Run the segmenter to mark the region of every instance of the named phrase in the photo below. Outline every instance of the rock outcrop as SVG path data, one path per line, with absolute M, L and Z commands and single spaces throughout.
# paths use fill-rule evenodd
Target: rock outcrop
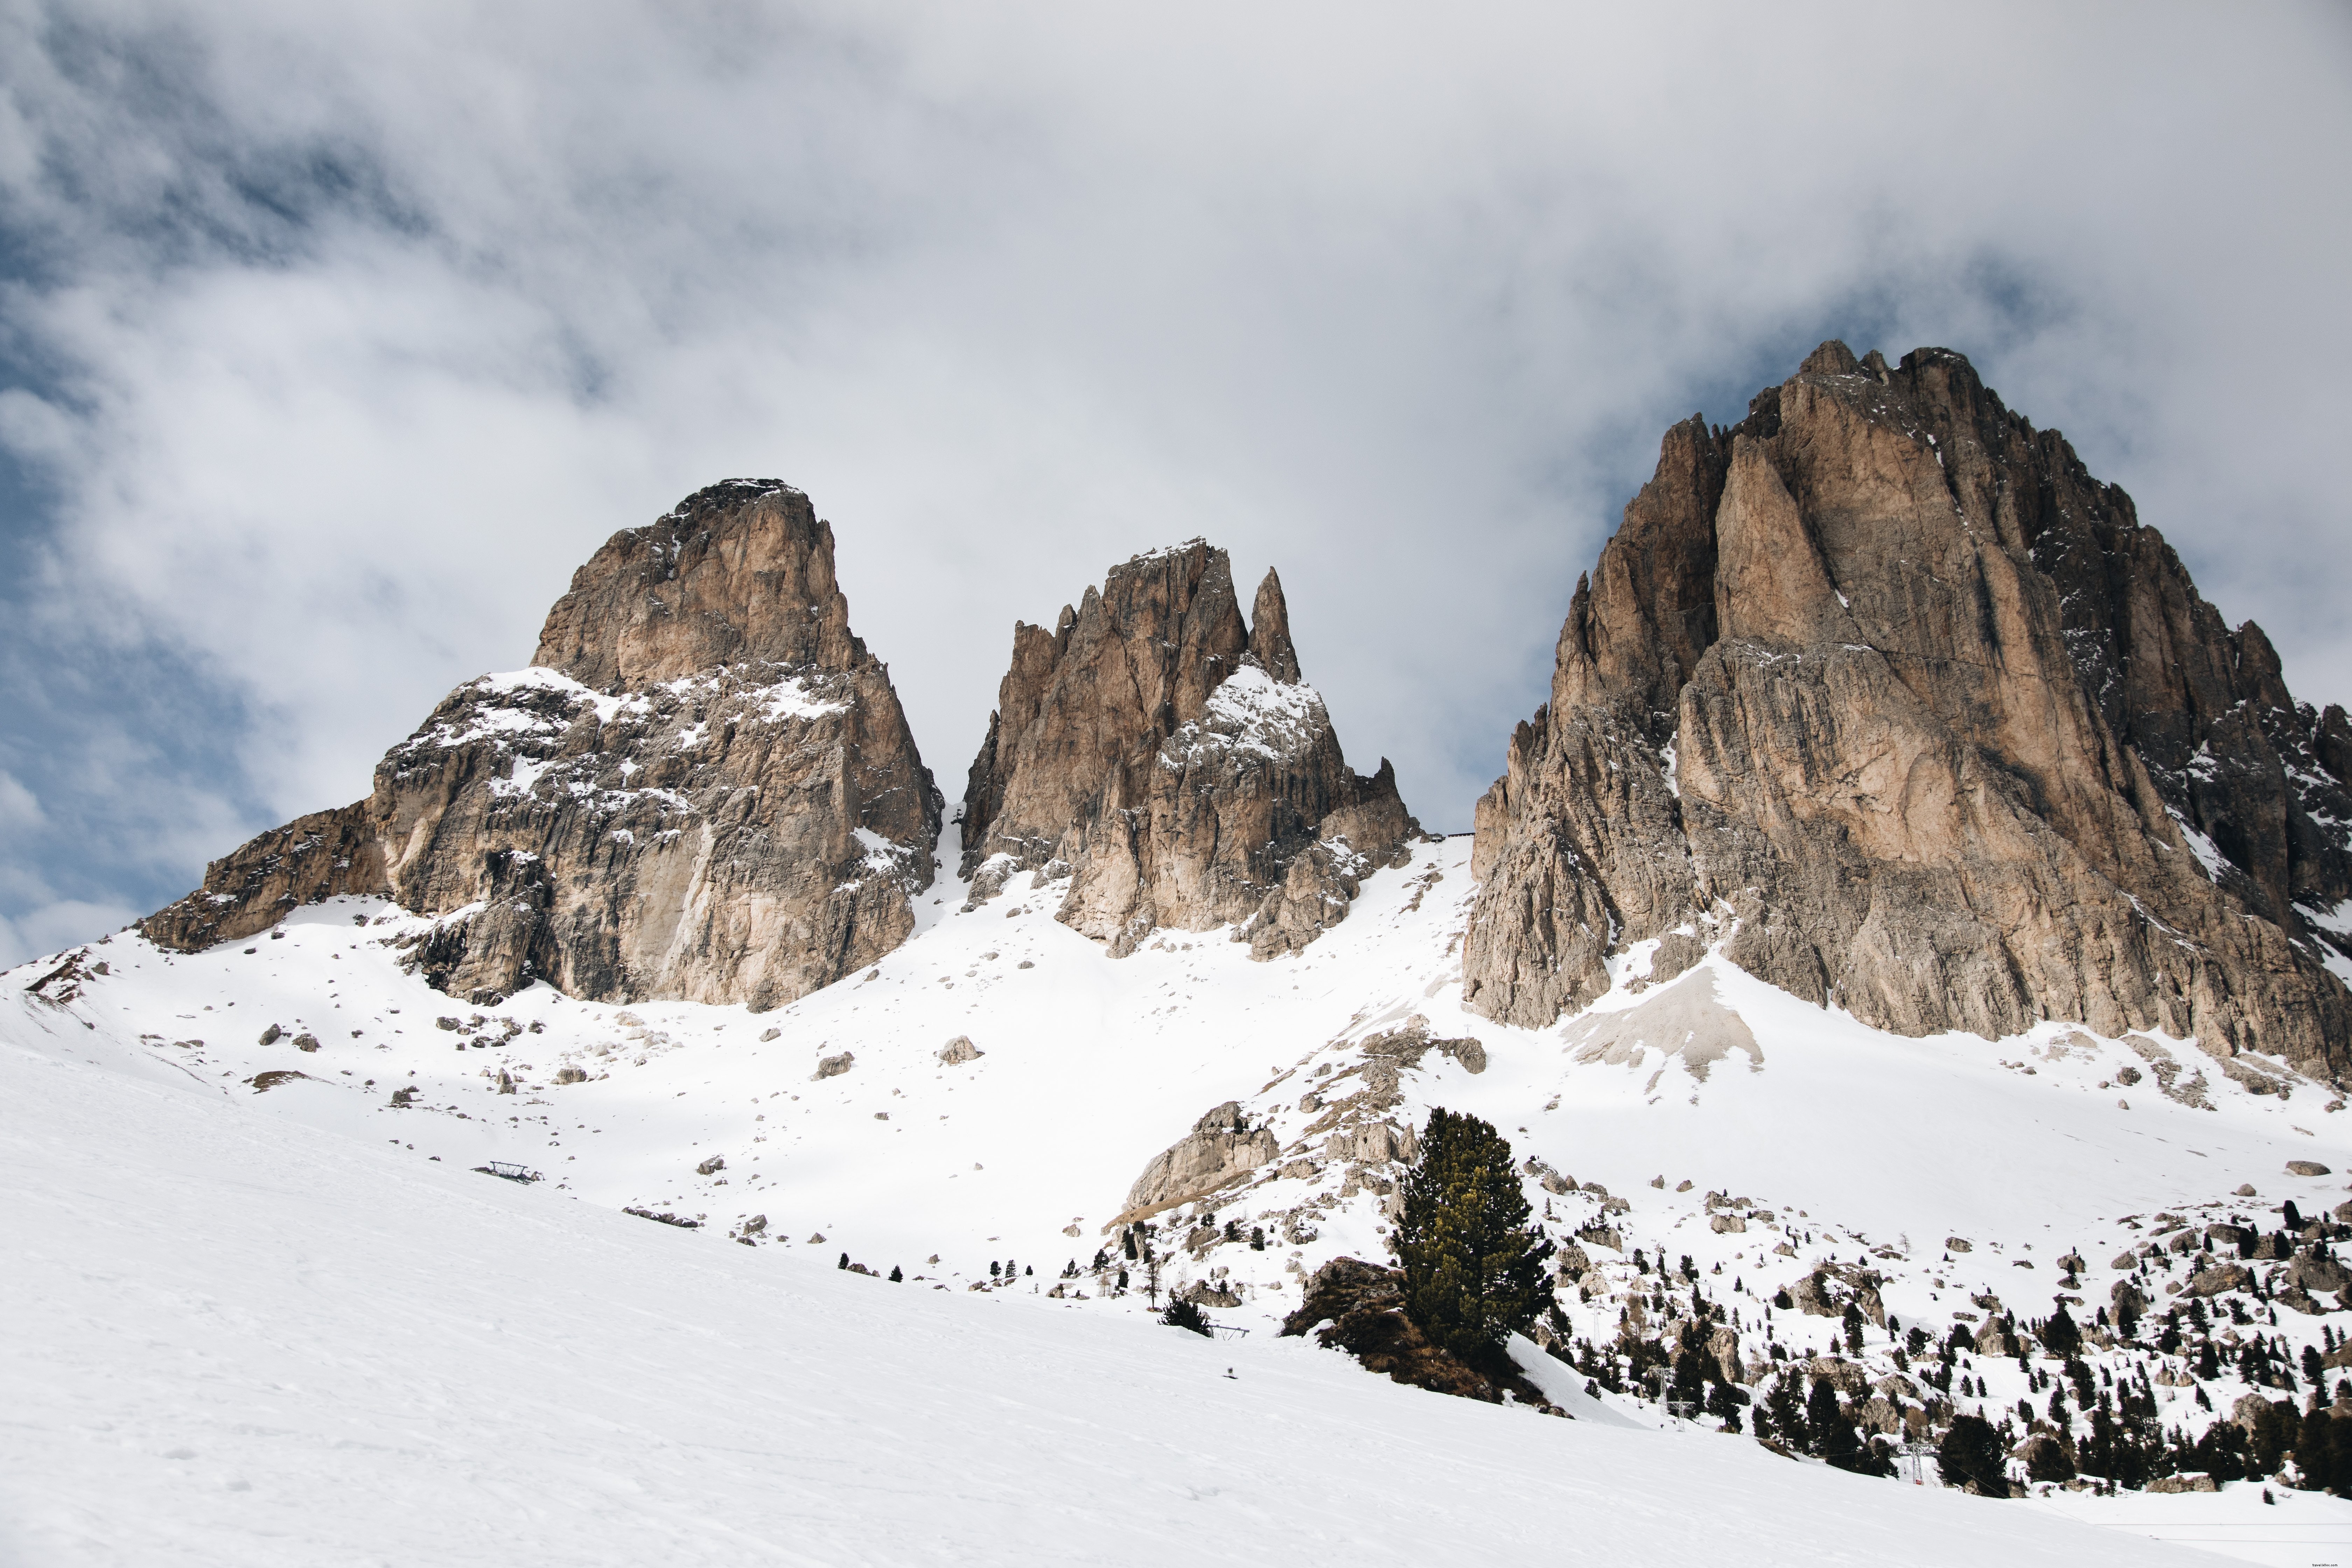
M 186 951 L 261 931 L 299 903 L 340 893 L 377 894 L 437 921 L 410 957 L 449 994 L 480 999 L 543 979 L 572 995 L 613 1002 L 658 998 L 779 1005 L 874 961 L 912 931 L 911 896 L 930 884 L 942 803 L 919 754 L 885 666 L 853 635 L 835 574 L 834 536 L 803 494 L 773 480 L 733 480 L 701 490 L 651 525 L 617 533 L 583 567 L 548 616 L 531 668 L 463 685 L 379 764 L 369 798 L 266 834 L 210 867 L 203 889 L 142 922 L 152 940 Z
M 1114 1226 L 1210 1194 L 1234 1179 L 1268 1163 L 1280 1151 L 1277 1138 L 1267 1127 L 1252 1128 L 1237 1102 L 1228 1101 L 1206 1112 L 1185 1137 L 1152 1159 L 1132 1186 L 1121 1215 L 1108 1224 Z
M 1364 875 L 1402 859 L 1420 828 L 1402 805 L 1387 761 L 1371 778 L 1349 771 L 1320 695 L 1301 679 L 1279 580 L 1269 572 L 1244 622 L 1223 552 L 1195 541 L 1118 565 L 1051 630 L 1020 623 L 986 739 L 971 769 L 963 817 L 964 868 L 976 902 L 993 897 L 1014 874 L 1034 872 L 1039 884 L 1067 879 L 1057 918 L 1123 957 L 1160 927 L 1202 931 L 1231 923 L 1258 959 L 1298 950 L 1344 917 Z
M 1999 1038 L 2048 1017 L 2076 1020 L 2105 1035 L 2161 1028 L 2222 1057 L 2251 1047 L 2331 1074 L 2352 1042 L 2352 994 L 2325 966 L 2322 942 L 2343 950 L 2352 881 L 2352 735 L 2342 710 L 2295 705 L 2259 627 L 2227 628 L 2124 491 L 2091 478 L 2064 440 L 2008 411 L 1958 353 L 1921 349 L 1895 367 L 1829 342 L 1727 430 L 1694 418 L 1667 433 L 1657 470 L 1575 595 L 1558 647 L 1550 701 L 1513 735 L 1506 773 L 1478 805 L 1475 869 L 1483 883 L 1465 945 L 1465 997 L 1486 1016 L 1540 1026 L 1601 994 L 1609 955 L 1659 937 L 1649 979 L 1662 983 L 1725 937 L 1730 958 L 1770 983 L 1906 1036 L 1958 1028 Z

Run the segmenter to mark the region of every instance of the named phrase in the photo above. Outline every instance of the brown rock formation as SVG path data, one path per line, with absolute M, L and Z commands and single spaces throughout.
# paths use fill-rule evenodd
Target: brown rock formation
M 2163 1027 L 2222 1056 L 2251 1047 L 2332 1072 L 2352 1041 L 2352 997 L 2322 963 L 2326 933 L 2307 918 L 2352 899 L 2352 750 L 2343 712 L 2294 706 L 2259 627 L 2227 629 L 2124 492 L 2090 478 L 2063 439 L 2007 411 L 1957 353 L 1922 349 L 1893 367 L 1831 342 L 1728 430 L 1692 420 L 1668 432 L 1656 472 L 1576 594 L 1559 640 L 1550 702 L 1512 737 L 1507 773 L 1479 804 L 1474 864 L 1483 886 L 1465 942 L 1465 995 L 1487 1016 L 1539 1026 L 1601 993 L 1607 957 L 1644 938 L 1667 938 L 1650 977 L 1664 981 L 1727 932 L 1731 958 L 1771 983 L 1905 1035 L 1962 1028 L 1997 1038 L 2048 1017 L 2076 1019 L 2105 1034 Z
M 1160 926 L 1199 931 L 1232 922 L 1259 959 L 1298 949 L 1343 918 L 1364 874 L 1398 860 L 1419 828 L 1399 798 L 1388 763 L 1370 779 L 1349 771 L 1321 698 L 1300 679 L 1279 580 L 1270 571 L 1256 595 L 1253 626 L 1244 624 L 1224 552 L 1196 541 L 1119 565 L 1051 631 L 1016 624 L 1012 661 L 984 742 L 970 772 L 963 826 L 964 866 L 975 902 L 992 897 L 1018 871 L 1035 871 L 1040 883 L 1068 878 L 1058 918 L 1123 956 Z
M 210 868 L 204 889 L 142 922 L 152 939 L 184 951 L 266 930 L 291 906 L 335 893 L 373 893 L 440 921 L 414 956 L 442 987 L 460 996 L 509 992 L 539 977 L 572 994 L 609 1001 L 673 998 L 772 1006 L 810 992 L 890 951 L 912 931 L 911 895 L 930 884 L 940 806 L 884 668 L 852 633 L 834 571 L 834 537 L 801 493 L 774 481 L 733 480 L 698 492 L 653 525 L 615 534 L 580 572 L 549 615 L 531 668 L 463 685 L 379 765 L 370 798 L 267 834 Z

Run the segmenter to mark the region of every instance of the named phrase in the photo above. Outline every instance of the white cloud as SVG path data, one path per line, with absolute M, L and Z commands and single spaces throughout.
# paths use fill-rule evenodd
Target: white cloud
M 1624 13 L 1547 7 L 975 8 L 143 5 L 117 0 L 0 20 L 0 89 L 40 156 L 0 156 L 0 210 L 34 255 L 0 311 L 40 384 L 0 411 L 0 440 L 59 488 L 59 521 L 23 598 L 42 657 L 164 647 L 236 706 L 243 779 L 206 786 L 278 817 L 358 796 L 375 758 L 456 680 L 526 658 L 542 611 L 595 543 L 719 476 L 781 474 L 835 521 L 856 626 L 892 665 L 928 760 L 952 793 L 983 727 L 1014 617 L 1044 620 L 1116 558 L 1197 532 L 1285 574 L 1302 653 L 1360 767 L 1386 752 L 1426 821 L 1462 827 L 1514 721 L 1542 699 L 1559 617 L 1667 424 L 1705 397 L 1717 417 L 1832 331 L 1968 351 L 2013 405 L 2068 434 L 2181 547 L 2231 618 L 2263 618 L 2302 696 L 2352 699 L 2335 593 L 2351 564 L 2332 451 L 2349 338 L 2335 274 L 2352 228 L 2326 163 L 2349 132 L 2343 26 L 2326 11 L 1979 9 L 1965 26 L 1881 7 Z M 187 781 L 134 763 L 115 784 L 162 818 Z

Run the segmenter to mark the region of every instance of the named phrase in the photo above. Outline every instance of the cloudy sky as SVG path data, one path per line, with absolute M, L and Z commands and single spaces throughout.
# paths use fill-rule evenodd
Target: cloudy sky
M 287 816 L 359 797 L 376 758 L 459 679 L 525 661 L 546 606 L 596 543 L 721 476 L 782 476 L 835 523 L 855 626 L 891 665 L 926 756 L 952 798 L 984 727 L 1014 619 L 1046 620 L 1115 559 L 1198 533 L 1230 548 L 1244 583 L 1280 567 L 1301 652 L 1360 767 L 1387 753 L 1426 823 L 1465 828 L 1512 724 L 1541 700 L 1566 600 L 1676 417 L 1732 418 L 1819 341 L 1964 351 L 2014 407 L 2061 430 L 2178 545 L 2224 616 L 2264 624 L 2305 700 L 2352 701 L 2352 520 L 2345 496 L 2352 33 L 2345 7 L 1241 5 L 353 4 L 0 0 L 0 963 L 98 933 L 185 891 L 208 858 Z

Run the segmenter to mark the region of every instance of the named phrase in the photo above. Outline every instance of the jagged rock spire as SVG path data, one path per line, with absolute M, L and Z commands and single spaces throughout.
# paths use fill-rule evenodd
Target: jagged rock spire
M 1300 679 L 1279 578 L 1269 572 L 1244 624 L 1225 553 L 1197 540 L 1116 565 L 1053 632 L 1016 624 L 1012 659 L 988 732 L 969 775 L 963 827 L 964 866 L 976 902 L 992 897 L 1018 872 L 1066 882 L 1059 918 L 1123 954 L 1161 926 L 1200 931 L 1232 922 L 1261 958 L 1297 949 L 1344 915 L 1360 875 L 1398 857 L 1419 828 L 1402 805 L 1388 764 L 1370 779 L 1349 772 L 1319 696 Z

